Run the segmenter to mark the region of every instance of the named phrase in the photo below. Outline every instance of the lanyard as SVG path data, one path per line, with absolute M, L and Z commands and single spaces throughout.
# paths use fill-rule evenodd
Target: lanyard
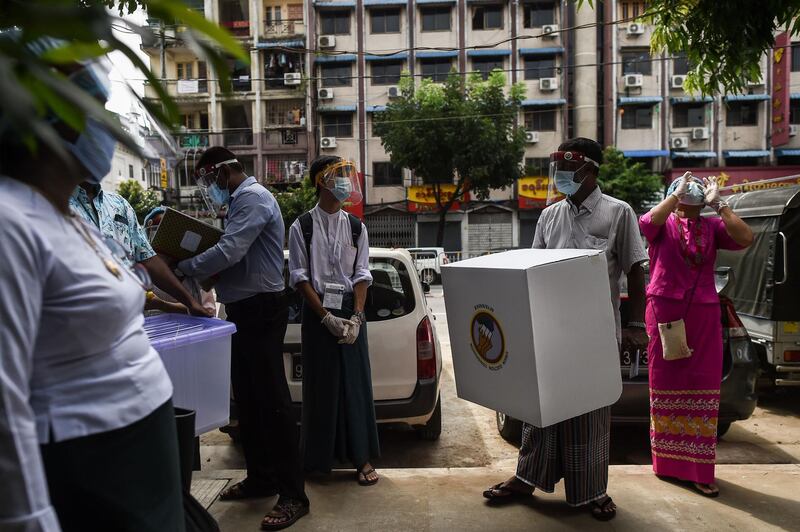
M 703 242 L 702 243 L 701 219 L 698 219 L 693 230 L 690 229 L 688 238 L 681 219 L 675 215 L 679 230 L 681 252 L 687 265 L 692 269 L 696 268 L 703 264 L 705 260 Z M 694 237 L 696 250 L 693 256 L 690 252 L 688 246 L 689 240 Z M 687 225 L 690 223 L 687 219 Z

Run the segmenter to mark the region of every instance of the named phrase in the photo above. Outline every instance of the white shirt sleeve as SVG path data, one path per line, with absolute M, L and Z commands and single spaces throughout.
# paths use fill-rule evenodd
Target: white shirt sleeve
M 35 427 L 34 414 L 29 402 L 35 340 L 37 336 L 50 261 L 50 251 L 47 245 L 20 221 L 26 219 L 15 211 L 0 210 L 0 275 L 0 350 L 0 456 L 0 531 L 60 531 L 55 512 L 51 505 Z
M 298 218 L 291 226 L 289 232 L 289 285 L 294 289 L 300 282 L 310 282 L 309 267 L 309 259 L 305 243 Z
M 355 285 L 362 282 L 367 282 L 368 286 L 372 284 L 372 276 L 369 269 L 369 247 L 367 230 L 364 224 L 362 222 L 362 230 L 357 245 L 358 251 L 357 249 L 356 263 L 352 279 L 352 284 Z

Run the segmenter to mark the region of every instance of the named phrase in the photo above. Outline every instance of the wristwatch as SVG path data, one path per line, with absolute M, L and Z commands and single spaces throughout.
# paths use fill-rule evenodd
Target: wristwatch
M 358 318 L 362 324 L 365 323 L 366 323 L 366 317 L 364 311 L 354 312 L 354 316 Z
M 646 329 L 646 324 L 643 322 L 633 321 L 631 321 L 627 323 L 627 327 L 638 328 Z
M 720 200 L 716 206 L 715 211 L 719 214 L 723 208 L 728 207 L 729 207 L 729 204 L 724 200 Z

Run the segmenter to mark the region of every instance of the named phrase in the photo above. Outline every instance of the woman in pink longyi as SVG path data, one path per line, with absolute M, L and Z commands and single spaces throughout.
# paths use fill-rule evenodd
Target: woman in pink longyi
M 752 244 L 753 233 L 721 198 L 716 176 L 702 182 L 688 172 L 671 184 L 666 198 L 640 219 L 640 226 L 649 244 L 650 280 L 647 291 L 646 325 L 650 339 L 648 350 L 650 359 L 651 449 L 654 473 L 659 476 L 671 477 L 690 482 L 692 487 L 705 496 L 716 497 L 719 493 L 714 474 L 723 351 L 720 308 L 714 280 L 714 266 L 717 249 L 740 250 Z M 680 320 L 685 321 L 687 343 L 692 351 L 691 357 L 675 360 L 664 360 L 658 324 Z M 702 218 L 699 213 L 706 204 L 715 209 L 720 218 Z

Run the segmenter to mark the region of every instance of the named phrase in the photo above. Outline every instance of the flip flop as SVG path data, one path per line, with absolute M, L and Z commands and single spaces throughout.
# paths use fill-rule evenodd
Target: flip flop
M 590 503 L 592 516 L 599 521 L 608 521 L 612 519 L 616 516 L 616 508 L 610 509 L 609 511 L 609 505 L 613 504 L 612 498 L 607 496 L 602 502 L 598 501 L 594 501 Z
M 496 503 L 514 502 L 515 501 L 525 500 L 532 497 L 533 493 L 527 493 L 511 490 L 503 486 L 504 482 L 501 482 L 491 487 L 483 492 L 483 496 L 491 502 Z
M 253 498 L 271 497 L 277 494 L 277 490 L 273 489 L 254 490 L 247 487 L 246 480 L 243 480 L 227 488 L 220 493 L 219 500 L 224 501 L 228 501 L 241 500 Z
M 692 482 L 690 485 L 694 491 L 706 497 L 711 498 L 715 498 L 719 497 L 720 492 L 718 488 L 712 489 L 708 484 L 696 483 Z M 707 488 L 710 491 L 704 491 L 703 487 Z
M 293 499 L 281 499 L 263 519 L 260 526 L 261 530 L 273 531 L 280 530 L 290 527 L 301 518 L 309 513 L 309 506 Z M 273 523 L 266 522 L 266 518 L 281 518 L 281 520 Z
M 373 480 L 369 480 L 367 477 L 372 473 L 374 473 L 377 471 L 373 468 L 368 469 L 370 470 L 365 471 L 361 471 L 357 472 L 357 480 L 359 485 L 364 486 L 370 486 L 375 485 L 379 481 L 379 477 Z

